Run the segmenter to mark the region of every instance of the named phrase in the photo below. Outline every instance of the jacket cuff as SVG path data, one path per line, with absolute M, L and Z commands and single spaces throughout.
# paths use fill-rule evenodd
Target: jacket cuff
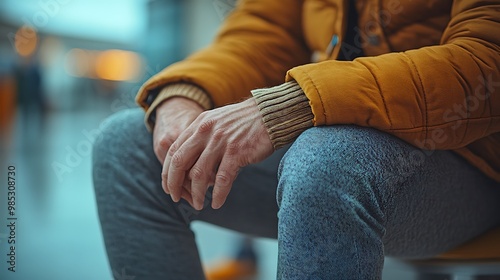
M 295 81 L 290 81 L 275 87 L 262 89 L 253 90 L 252 94 L 256 100 L 272 143 L 276 150 L 292 142 L 305 130 L 313 126 L 313 114 L 309 104 L 309 101 L 301 88 Z
M 184 83 L 176 83 L 165 86 L 157 95 L 154 100 L 146 111 L 145 118 L 145 122 L 148 129 L 152 132 L 156 119 L 155 109 L 164 101 L 172 97 L 183 97 L 188 98 L 198 103 L 202 107 L 206 110 L 212 109 L 212 102 L 209 96 L 204 90 L 197 86 L 192 84 Z

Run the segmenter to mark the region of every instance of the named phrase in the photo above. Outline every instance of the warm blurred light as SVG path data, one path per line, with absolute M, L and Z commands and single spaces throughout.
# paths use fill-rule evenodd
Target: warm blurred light
M 66 71 L 71 75 L 78 77 L 93 77 L 92 73 L 89 73 L 91 68 L 91 64 L 93 64 L 92 56 L 88 51 L 81 49 L 76 48 L 71 50 L 67 53 L 66 60 Z
M 130 81 L 140 79 L 142 64 L 141 59 L 139 55 L 133 52 L 120 50 L 108 50 L 99 54 L 96 61 L 95 68 L 96 73 L 99 78 L 107 80 L 118 81 Z
M 113 81 L 136 81 L 142 76 L 142 58 L 136 53 L 130 51 L 118 50 L 94 51 L 75 48 L 70 50 L 66 56 L 65 68 L 68 74 L 78 77 L 90 78 L 94 78 Z
M 18 54 L 26 57 L 32 55 L 36 48 L 38 42 L 38 38 L 37 34 L 35 30 L 31 28 L 26 26 L 23 26 L 17 30 L 15 37 L 15 47 Z

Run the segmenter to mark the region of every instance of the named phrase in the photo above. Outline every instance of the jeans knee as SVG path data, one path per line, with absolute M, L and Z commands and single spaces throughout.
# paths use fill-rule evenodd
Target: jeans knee
M 379 211 L 390 193 L 383 187 L 390 182 L 394 183 L 403 169 L 410 167 L 395 162 L 395 157 L 404 157 L 408 145 L 394 137 L 373 129 L 354 126 L 334 126 L 330 127 L 318 127 L 307 130 L 298 138 L 281 161 L 279 171 L 279 181 L 277 197 L 280 208 L 284 198 L 289 202 L 296 201 L 296 205 L 310 205 L 310 201 L 317 203 L 326 203 L 327 206 L 340 200 L 344 203 L 360 203 L 365 207 L 370 207 L 374 211 Z M 394 180 L 390 180 L 393 176 Z
M 110 187 L 117 185 L 113 182 L 108 182 L 109 178 L 116 180 L 127 175 L 125 174 L 137 172 L 137 164 L 144 164 L 144 160 L 139 163 L 137 157 L 142 153 L 147 153 L 149 144 L 149 150 L 152 150 L 152 143 L 151 136 L 145 127 L 143 120 L 144 114 L 141 109 L 129 109 L 117 113 L 109 117 L 97 128 L 88 132 L 89 137 L 93 137 L 95 139 L 93 147 L 92 160 L 92 173 L 94 181 L 94 188 L 98 196 L 110 192 Z
M 147 137 L 149 133 L 147 131 L 143 122 L 143 118 L 144 114 L 141 109 L 128 109 L 116 113 L 110 116 L 101 123 L 99 127 L 85 132 L 87 137 L 94 139 L 93 152 L 93 161 L 94 165 L 99 163 L 103 159 L 116 154 L 113 156 L 124 155 L 125 151 L 129 150 L 134 141 L 138 137 Z

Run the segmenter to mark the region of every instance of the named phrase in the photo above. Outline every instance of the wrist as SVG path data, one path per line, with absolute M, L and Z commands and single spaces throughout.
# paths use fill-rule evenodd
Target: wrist
M 193 100 L 186 97 L 176 96 L 174 96 L 162 101 L 157 105 L 156 110 L 156 114 L 161 114 L 169 111 L 175 108 L 176 109 L 185 109 L 197 111 L 202 112 L 205 110 L 201 105 Z
M 155 98 L 150 107 L 146 110 L 145 120 L 147 128 L 151 131 L 153 128 L 156 121 L 156 116 L 157 110 L 162 104 L 162 107 L 168 107 L 172 100 L 178 100 L 178 98 L 183 99 L 184 102 L 175 101 L 171 103 L 188 104 L 196 104 L 202 111 L 212 108 L 212 103 L 208 95 L 204 90 L 197 86 L 192 84 L 184 83 L 174 83 L 176 84 L 171 84 L 164 87 Z M 188 108 L 195 108 L 195 106 L 191 106 L 193 107 Z M 164 104 L 168 101 L 167 105 Z

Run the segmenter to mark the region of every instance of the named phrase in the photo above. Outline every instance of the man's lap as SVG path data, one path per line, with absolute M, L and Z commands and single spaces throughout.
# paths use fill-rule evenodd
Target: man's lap
M 280 161 L 282 169 L 295 169 L 294 172 L 327 172 L 341 172 L 347 176 L 365 178 L 380 197 L 387 223 L 384 244 L 396 255 L 405 254 L 400 250 L 418 250 L 418 245 L 402 243 L 405 239 L 420 242 L 432 240 L 447 239 L 446 235 L 464 235 L 448 243 L 456 243 L 480 233 L 489 225 L 498 224 L 498 219 L 492 218 L 495 209 L 492 205 L 500 197 L 499 192 L 489 190 L 494 183 L 451 152 L 436 151 L 424 153 L 393 137 L 372 129 L 350 126 L 339 126 L 309 129 L 300 136 L 281 161 L 286 149 L 280 150 L 261 163 L 243 168 L 240 172 L 226 203 L 220 210 L 214 210 L 207 206 L 201 211 L 196 211 L 184 202 L 175 204 L 162 192 L 160 184 L 161 167 L 152 150 L 152 138 L 143 125 L 143 112 L 139 109 L 118 113 L 103 132 L 98 157 L 106 157 L 111 151 L 117 159 L 115 163 L 126 172 L 134 172 L 143 180 L 152 180 L 151 184 L 140 184 L 136 188 L 147 186 L 157 189 L 140 192 L 149 196 L 158 196 L 154 203 L 174 205 L 184 221 L 200 220 L 253 235 L 271 237 L 277 237 L 278 211 L 276 192 L 278 183 L 277 172 Z M 142 163 L 131 167 L 125 163 L 133 156 Z M 468 226 L 474 229 L 462 234 L 463 228 Z M 344 187 L 339 185 L 327 186 L 337 188 Z M 419 212 L 418 216 L 408 210 Z M 465 219 L 454 219 L 465 215 Z M 416 191 L 408 186 L 421 189 Z M 405 225 L 402 221 L 412 221 Z M 432 227 L 439 224 L 439 228 Z

